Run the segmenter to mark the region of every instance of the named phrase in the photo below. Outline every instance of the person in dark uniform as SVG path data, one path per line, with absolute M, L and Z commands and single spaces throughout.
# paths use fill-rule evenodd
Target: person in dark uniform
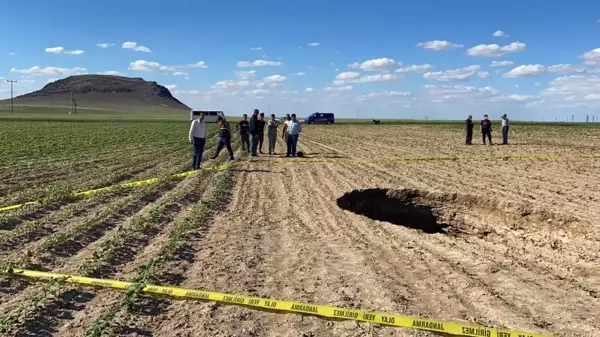
M 250 152 L 249 131 L 250 127 L 249 123 L 247 119 L 247 115 L 243 113 L 242 121 L 239 122 L 236 126 L 236 128 L 239 132 L 241 138 L 242 144 L 242 150 L 247 150 L 249 154 Z
M 266 122 L 264 119 L 264 113 L 260 113 L 259 115 L 259 119 L 257 123 L 258 143 L 259 153 L 262 154 L 262 148 L 264 140 L 264 133 Z
M 472 115 L 469 115 L 467 119 L 465 120 L 466 130 L 466 145 L 472 145 L 472 141 L 474 124 L 472 120 Z
M 220 126 L 219 133 L 219 142 L 218 142 L 215 155 L 210 158 L 213 159 L 217 158 L 223 148 L 226 147 L 229 153 L 230 160 L 234 160 L 233 150 L 231 146 L 231 135 L 229 123 L 221 116 L 217 116 L 217 122 Z
M 489 140 L 489 145 L 492 145 L 492 141 L 491 137 L 492 131 L 492 124 L 490 120 L 489 121 L 488 116 L 489 115 L 485 114 L 483 119 L 480 124 L 481 125 L 481 129 L 483 141 L 484 146 L 486 143 L 486 136 Z
M 259 110 L 255 109 L 252 116 L 250 120 L 250 124 L 251 146 L 251 156 L 257 156 L 258 144 L 258 120 Z

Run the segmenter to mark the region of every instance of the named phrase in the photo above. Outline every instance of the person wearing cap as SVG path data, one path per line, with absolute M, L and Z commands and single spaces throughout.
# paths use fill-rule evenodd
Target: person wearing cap
M 506 113 L 505 113 L 501 116 L 502 134 L 503 140 L 502 144 L 505 145 L 509 144 L 508 143 L 509 122 L 509 121 Z
M 268 143 L 269 154 L 275 154 L 275 150 L 277 137 L 277 131 L 279 123 L 276 119 L 275 114 L 271 114 L 271 118 L 268 122 L 268 137 L 269 145 Z
M 205 118 L 205 112 L 200 112 L 199 118 L 192 121 L 189 132 L 189 141 L 193 146 L 192 165 L 192 170 L 197 170 L 200 168 L 202 157 L 204 151 L 206 138 L 206 124 L 204 120 Z
M 472 115 L 469 115 L 467 119 L 465 120 L 466 132 L 466 145 L 472 145 L 472 141 L 474 124 L 472 120 Z
M 220 153 L 224 146 L 226 147 L 229 153 L 230 160 L 234 160 L 234 155 L 233 150 L 231 146 L 231 134 L 229 124 L 222 116 L 217 116 L 217 122 L 219 125 L 219 142 L 218 142 L 215 154 L 210 159 L 216 159 Z
M 492 145 L 491 135 L 492 133 L 492 124 L 490 120 L 489 121 L 488 116 L 489 115 L 485 114 L 483 120 L 482 119 L 480 125 L 484 146 L 486 143 L 486 136 L 489 140 L 489 144 Z

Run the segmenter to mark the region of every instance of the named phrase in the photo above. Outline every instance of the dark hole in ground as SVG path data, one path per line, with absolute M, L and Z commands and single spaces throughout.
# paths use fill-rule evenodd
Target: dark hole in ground
M 366 189 L 364 190 L 357 190 L 347 193 L 338 199 L 337 203 L 340 208 L 368 217 L 374 220 L 385 221 L 393 224 L 418 230 L 428 234 L 441 233 L 447 234 L 446 229 L 448 225 L 439 220 L 434 208 L 421 202 L 419 198 L 420 194 L 418 190 L 407 190 Z

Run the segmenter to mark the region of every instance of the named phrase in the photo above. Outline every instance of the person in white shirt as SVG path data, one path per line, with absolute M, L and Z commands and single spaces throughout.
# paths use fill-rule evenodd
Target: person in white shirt
M 199 118 L 192 121 L 189 132 L 189 141 L 193 146 L 192 166 L 192 170 L 197 170 L 200 168 L 202 157 L 204 150 L 206 138 L 206 132 L 205 113 L 201 112 Z
M 292 114 L 288 126 L 288 131 L 287 150 L 286 157 L 296 157 L 297 146 L 299 135 L 302 131 L 302 127 L 300 123 L 296 118 L 296 114 Z
M 507 145 L 508 143 L 508 137 L 509 125 L 509 121 L 507 117 L 507 114 L 506 113 L 501 116 L 502 133 L 503 139 L 502 145 Z
M 290 114 L 286 114 L 286 116 L 285 120 L 283 124 L 282 137 L 285 143 L 287 144 L 288 136 L 288 129 L 291 122 L 291 116 Z

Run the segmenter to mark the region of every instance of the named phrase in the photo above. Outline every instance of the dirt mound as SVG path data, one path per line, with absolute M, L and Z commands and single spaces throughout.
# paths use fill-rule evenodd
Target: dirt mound
M 63 105 L 71 99 L 71 93 L 76 100 L 79 108 L 111 109 L 120 110 L 142 110 L 150 108 L 159 109 L 171 109 L 190 110 L 187 106 L 173 96 L 167 88 L 153 81 L 147 81 L 143 79 L 109 75 L 79 75 L 68 77 L 48 84 L 41 89 L 15 98 L 15 104 L 36 106 L 43 105 Z

